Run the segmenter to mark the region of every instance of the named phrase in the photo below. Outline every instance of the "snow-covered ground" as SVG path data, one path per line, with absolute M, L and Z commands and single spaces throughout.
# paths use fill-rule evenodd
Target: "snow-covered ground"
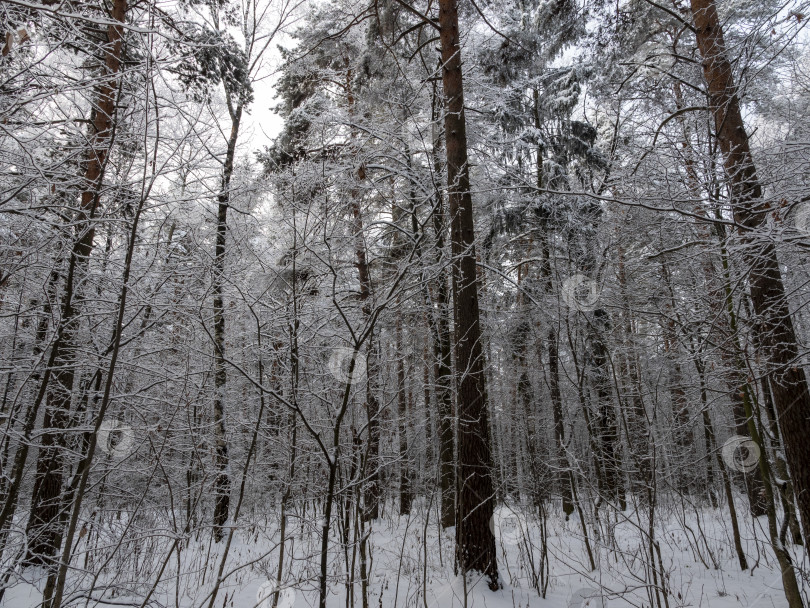
M 750 570 L 740 572 L 725 509 L 688 510 L 686 519 L 673 505 L 669 519 L 656 525 L 656 539 L 661 554 L 654 548 L 657 572 L 650 569 L 648 524 L 628 511 L 620 520 L 603 513 L 598 540 L 595 528 L 589 530 L 589 540 L 597 567 L 592 571 L 576 514 L 568 521 L 550 515 L 545 522 L 547 549 L 543 560 L 541 522 L 536 518 L 500 506 L 494 519 L 503 589 L 492 593 L 482 582 L 468 581 L 466 593 L 463 578 L 453 574 L 453 530 L 437 531 L 434 512 L 425 527 L 424 503 L 417 501 L 412 517 L 385 516 L 373 524 L 370 541 L 369 607 L 448 608 L 456 606 L 496 608 L 611 608 L 652 606 L 716 608 L 778 608 L 786 605 L 780 578 L 763 526 L 767 522 L 743 518 L 743 534 Z M 207 536 L 181 542 L 182 550 L 169 552 L 175 540 L 157 530 L 120 548 L 87 554 L 85 544 L 79 547 L 63 605 L 88 606 L 142 606 L 148 594 L 147 606 L 184 608 L 209 606 L 225 543 L 212 544 Z M 270 518 L 267 524 L 235 532 L 224 571 L 225 575 L 213 607 L 271 608 L 278 562 L 278 521 Z M 317 605 L 320 559 L 317 529 L 310 520 L 291 518 L 286 552 L 294 558 L 285 562 L 277 608 L 302 608 Z M 362 606 L 358 556 L 338 544 L 336 536 L 330 561 L 330 607 Z M 14 573 L 1 604 L 9 608 L 29 608 L 39 604 L 44 581 L 36 568 Z M 807 573 L 807 556 L 801 547 L 792 549 L 794 558 Z M 347 563 L 354 563 L 355 583 L 347 584 Z M 354 588 L 354 604 L 347 603 L 347 587 Z M 116 537 L 109 529 L 109 548 Z

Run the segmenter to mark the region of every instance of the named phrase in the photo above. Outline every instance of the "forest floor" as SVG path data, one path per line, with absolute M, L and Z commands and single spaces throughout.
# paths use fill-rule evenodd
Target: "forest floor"
M 735 555 L 725 509 L 691 509 L 685 516 L 672 505 L 669 518 L 656 524 L 656 573 L 650 568 L 648 526 L 629 510 L 622 520 L 601 521 L 599 541 L 591 528 L 589 541 L 597 568 L 592 570 L 576 514 L 568 521 L 550 515 L 542 528 L 540 520 L 500 507 L 493 518 L 503 589 L 492 593 L 483 583 L 469 585 L 466 607 L 497 608 L 619 608 L 627 606 L 664 608 L 779 608 L 786 605 L 776 561 L 766 541 L 765 519 L 740 518 L 750 570 L 742 572 Z M 154 587 L 148 606 L 186 608 L 208 606 L 225 543 L 213 544 L 208 538 L 189 541 L 181 553 L 167 557 L 173 541 L 153 529 L 111 551 L 110 547 L 124 524 L 122 517 L 99 538 L 91 533 L 81 543 L 76 561 L 85 571 L 73 570 L 63 605 L 92 606 L 119 605 L 142 606 L 147 593 Z M 464 578 L 453 575 L 452 530 L 437 531 L 433 512 L 428 527 L 424 520 L 424 503 L 416 503 L 411 517 L 385 516 L 373 524 L 370 540 L 369 606 L 373 608 L 449 608 L 465 605 Z M 275 588 L 278 557 L 277 518 L 235 533 L 224 572 L 229 574 L 219 590 L 214 608 L 272 608 L 267 599 Z M 285 565 L 277 608 L 302 608 L 316 605 L 319 564 L 317 521 L 310 517 L 290 518 L 293 529 L 286 551 L 295 558 Z M 39 570 L 29 569 L 12 576 L 1 605 L 10 608 L 27 608 L 39 605 L 43 583 Z M 354 571 L 359 573 L 359 554 L 342 553 L 330 557 L 330 608 L 347 608 L 346 564 L 354 562 Z M 793 557 L 807 573 L 807 554 L 801 547 L 793 547 Z M 355 606 L 362 607 L 360 582 L 354 584 Z M 101 570 L 90 601 L 86 600 L 95 572 Z M 545 562 L 543 557 L 543 534 L 546 539 Z M 534 584 L 546 591 L 544 599 Z M 88 554 L 88 539 L 95 551 Z

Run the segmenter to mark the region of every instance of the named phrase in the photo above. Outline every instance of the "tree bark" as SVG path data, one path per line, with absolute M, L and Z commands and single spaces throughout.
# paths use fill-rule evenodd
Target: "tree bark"
M 548 361 L 548 385 L 552 408 L 554 428 L 557 484 L 562 498 L 562 507 L 566 522 L 574 511 L 573 492 L 574 476 L 567 456 L 561 387 L 560 388 L 559 338 L 556 326 L 551 322 L 548 327 L 545 343 Z M 543 234 L 541 246 L 541 267 L 540 272 L 546 296 L 550 298 L 553 296 L 553 288 L 551 259 L 553 248 L 551 231 L 546 220 L 542 223 Z M 536 181 L 538 189 L 543 188 L 543 150 L 540 146 L 537 151 L 537 172 Z M 535 106 L 535 125 L 539 130 L 540 124 L 538 101 L 539 93 L 535 90 L 534 94 Z M 537 342 L 537 357 L 541 368 L 543 363 L 542 341 Z M 540 329 L 538 324 L 538 335 Z
M 673 435 L 676 451 L 672 464 L 675 469 L 673 478 L 676 491 L 682 495 L 689 495 L 697 479 L 690 471 L 694 458 L 694 439 L 691 426 L 691 414 L 686 393 L 686 385 L 678 351 L 678 338 L 676 325 L 677 303 L 667 263 L 663 262 L 661 266 L 662 281 L 669 295 L 665 305 L 666 315 L 663 320 L 664 340 L 664 350 L 669 361 L 668 387 L 670 392 L 673 421 Z M 711 468 L 711 458 L 707 461 Z
M 399 515 L 408 515 L 411 511 L 412 496 L 410 464 L 407 435 L 408 431 L 408 401 L 406 393 L 406 387 L 404 357 L 404 346 L 402 338 L 402 310 L 398 311 L 396 331 L 397 357 L 396 367 L 397 371 L 397 393 L 399 422 L 398 426 L 399 438 L 399 465 L 400 469 L 399 482 L 399 494 L 400 498 Z
M 379 482 L 380 446 L 380 408 L 376 393 L 376 378 L 378 370 L 373 331 L 369 335 L 366 348 L 366 368 L 367 382 L 365 406 L 368 424 L 368 443 L 364 466 L 364 482 L 362 520 L 366 522 L 378 518 L 381 490 Z M 350 205 L 355 255 L 355 266 L 358 272 L 359 284 L 359 298 L 364 318 L 368 323 L 372 316 L 371 277 L 366 248 L 359 187 L 355 185 L 350 190 Z M 344 61 L 346 67 L 345 80 L 345 88 L 349 116 L 353 118 L 355 101 L 352 85 L 352 72 L 349 58 L 345 56 Z M 366 180 L 366 169 L 361 162 L 355 173 L 356 184 Z M 358 133 L 353 128 L 350 134 L 353 140 Z
M 744 228 L 745 256 L 750 267 L 749 284 L 754 311 L 758 318 L 759 346 L 771 373 L 773 399 L 783 437 L 786 457 L 794 485 L 806 547 L 810 538 L 810 457 L 805 444 L 810 432 L 810 393 L 805 373 L 799 362 L 797 341 L 774 245 L 765 239 L 757 241 L 754 231 L 763 225 L 769 206 L 762 198 L 762 188 L 758 179 L 745 128 L 730 63 L 726 54 L 722 29 L 714 0 L 690 0 L 699 51 L 703 60 L 703 69 L 715 122 L 716 136 L 722 152 L 731 190 L 734 218 Z
M 26 532 L 30 541 L 26 562 L 49 564 L 60 549 L 62 540 L 61 517 L 61 492 L 63 483 L 65 435 L 69 422 L 69 415 L 76 364 L 76 336 L 79 310 L 81 303 L 81 288 L 94 244 L 95 229 L 92 223 L 99 203 L 99 194 L 107 158 L 113 135 L 113 116 L 115 111 L 123 36 L 123 30 L 120 24 L 124 23 L 127 7 L 126 0 L 115 0 L 110 15 L 112 22 L 107 29 L 107 41 L 105 46 L 103 75 L 95 93 L 97 104 L 92 113 L 91 141 L 87 154 L 80 206 L 76 220 L 77 236 L 71 252 L 65 281 L 61 320 L 50 358 L 49 367 L 42 379 L 41 391 L 47 390 L 42 439 L 37 461 L 30 517 Z
M 729 386 L 729 393 L 737 434 L 744 436 L 748 433 L 742 396 L 746 390 L 746 375 L 740 363 L 738 338 L 736 331 L 736 320 L 731 291 L 731 278 L 726 245 L 727 235 L 723 224 L 716 222 L 713 226 L 718 242 L 722 267 L 721 277 L 717 275 L 714 265 L 708 255 L 702 256 L 702 266 L 710 299 L 709 304 L 717 320 L 716 326 L 710 330 L 710 334 L 715 331 L 722 340 L 729 343 L 719 349 L 721 358 L 732 372 L 726 380 Z M 702 198 L 700 183 L 697 171 L 697 166 L 691 146 L 689 129 L 683 117 L 679 117 L 683 131 L 683 139 L 682 144 L 687 185 L 692 198 L 699 202 Z M 742 477 L 749 501 L 749 509 L 754 518 L 766 514 L 763 484 L 758 468 Z M 680 83 L 676 80 L 673 85 L 676 108 L 681 111 L 685 106 Z M 697 222 L 696 227 L 698 232 L 707 242 L 711 242 L 711 234 L 705 223 Z M 706 209 L 697 203 L 694 210 L 698 216 L 706 216 Z
M 473 213 L 470 189 L 457 5 L 455 0 L 439 0 L 439 15 L 443 89 L 446 101 L 444 117 L 453 262 L 452 275 L 454 302 L 456 371 L 458 414 L 458 454 L 459 461 L 456 539 L 456 555 L 463 573 L 476 571 L 486 578 L 491 590 L 500 589 L 494 535 L 490 527 L 494 501 L 491 467 L 490 436 L 487 408 L 484 366 L 480 327 Z
M 213 521 L 214 540 L 219 543 L 224 537 L 224 525 L 228 519 L 230 500 L 230 478 L 228 472 L 228 450 L 225 420 L 225 394 L 227 382 L 227 376 L 225 356 L 225 325 L 223 287 L 225 270 L 226 240 L 228 231 L 227 216 L 230 200 L 230 184 L 233 173 L 236 148 L 243 106 L 239 104 L 231 113 L 231 131 L 228 142 L 222 178 L 221 190 L 218 196 L 217 227 L 212 287 L 214 318 L 214 352 L 215 372 L 214 376 L 215 388 L 213 408 L 214 421 L 215 454 L 214 459 L 216 474 L 214 485 L 215 499 Z
M 444 529 L 455 525 L 456 510 L 454 457 L 455 453 L 454 415 L 452 388 L 452 361 L 449 314 L 448 280 L 445 272 L 441 267 L 441 258 L 445 243 L 446 219 L 444 209 L 444 198 L 440 181 L 442 169 L 439 157 L 441 142 L 441 133 L 434 133 L 432 149 L 434 176 L 435 207 L 432 216 L 432 225 L 435 237 L 435 263 L 439 268 L 438 275 L 435 281 L 436 288 L 436 311 L 428 310 L 433 338 L 433 350 L 437 407 L 438 415 L 437 433 L 439 441 L 439 480 L 441 491 L 441 524 Z M 434 88 L 433 113 L 432 119 L 435 123 L 438 118 L 436 108 L 437 102 Z
M 589 352 L 588 357 L 591 367 L 590 380 L 596 394 L 597 402 L 593 431 L 596 438 L 596 458 L 603 474 L 600 480 L 604 483 L 601 489 L 602 497 L 612 502 L 614 507 L 622 511 L 626 509 L 626 495 L 621 467 L 621 451 L 618 418 L 615 404 L 613 400 L 608 346 L 604 337 L 611 330 L 611 321 L 607 312 L 600 308 L 594 311 L 592 319 L 588 321 L 587 336 Z
M 624 249 L 620 244 L 617 248 L 618 268 L 618 277 L 621 295 L 622 309 L 620 315 L 624 347 L 619 359 L 621 374 L 626 382 L 620 400 L 625 416 L 627 441 L 633 469 L 631 476 L 631 483 L 637 498 L 651 507 L 651 503 L 648 499 L 654 491 L 653 485 L 654 477 L 654 454 L 651 443 L 651 431 L 643 398 L 639 367 L 634 340 L 635 334 L 629 297 Z

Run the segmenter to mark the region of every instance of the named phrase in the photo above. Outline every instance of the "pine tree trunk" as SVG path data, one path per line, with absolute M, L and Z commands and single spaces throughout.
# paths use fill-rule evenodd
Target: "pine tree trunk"
M 53 565 L 52 561 L 61 548 L 62 535 L 61 496 L 65 466 L 64 458 L 65 434 L 69 421 L 76 362 L 76 335 L 82 298 L 79 287 L 84 280 L 94 243 L 95 230 L 93 222 L 99 203 L 99 193 L 107 158 L 113 135 L 113 118 L 118 87 L 117 78 L 119 73 L 123 30 L 119 24 L 124 22 L 127 8 L 126 0 L 115 0 L 110 16 L 113 22 L 107 29 L 107 42 L 105 46 L 103 74 L 95 92 L 96 105 L 93 110 L 90 144 L 87 154 L 79 214 L 75 221 L 77 237 L 71 251 L 64 291 L 60 324 L 52 349 L 49 368 L 43 376 L 41 391 L 47 390 L 42 439 L 37 461 L 30 517 L 26 531 L 29 541 L 26 562 Z
M 456 556 L 463 572 L 477 571 L 486 578 L 490 589 L 500 589 L 494 535 L 490 527 L 494 500 L 491 470 L 490 434 L 487 409 L 484 364 L 480 327 L 473 213 L 470 189 L 457 6 L 455 0 L 439 0 L 439 16 L 443 87 L 446 103 L 444 116 L 453 263 L 452 270 L 454 305 L 458 427 L 458 456 L 459 460 L 456 538 Z
M 797 342 L 775 249 L 772 243 L 766 239 L 758 242 L 753 232 L 764 224 L 768 205 L 762 198 L 762 188 L 758 179 L 740 109 L 739 101 L 730 63 L 727 57 L 722 30 L 714 0 L 691 0 L 691 9 L 715 122 L 716 136 L 723 154 L 725 168 L 730 182 L 734 215 L 745 231 L 745 255 L 750 267 L 749 283 L 754 312 L 759 318 L 760 347 L 771 373 L 773 399 L 783 437 L 787 461 L 793 479 L 806 547 L 810 536 L 810 453 L 806 448 L 806 439 L 810 434 L 810 392 L 804 370 L 800 365 Z

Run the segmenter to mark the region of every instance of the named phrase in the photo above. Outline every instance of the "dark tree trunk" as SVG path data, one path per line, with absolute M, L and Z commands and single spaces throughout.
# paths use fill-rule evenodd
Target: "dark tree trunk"
M 32 375 L 32 384 L 39 387 L 32 403 L 28 406 L 21 431 L 21 437 L 13 459 L 10 476 L 11 482 L 3 496 L 4 501 L 0 517 L 0 553 L 4 552 L 8 533 L 8 525 L 13 519 L 16 509 L 25 466 L 37 417 L 44 398 L 44 393 L 47 387 L 47 378 L 53 365 L 56 352 L 54 348 L 43 375 L 37 372 Z M 50 302 L 53 298 L 57 283 L 59 279 L 59 274 L 58 270 L 53 270 L 48 282 L 47 293 L 49 297 L 45 300 L 43 311 L 38 320 L 33 351 L 33 359 L 42 354 L 44 348 L 47 330 L 51 314 Z M 0 589 L 0 602 L 4 593 Z
M 677 492 L 682 495 L 689 494 L 694 483 L 698 481 L 697 476 L 691 474 L 690 470 L 694 461 L 694 437 L 692 431 L 690 408 L 686 393 L 686 385 L 678 351 L 678 339 L 676 323 L 677 308 L 675 295 L 667 264 L 662 262 L 661 269 L 663 282 L 667 289 L 669 296 L 666 306 L 666 316 L 663 320 L 664 338 L 664 350 L 668 356 L 670 366 L 668 382 L 671 399 L 673 422 L 673 435 L 676 452 L 673 459 L 674 473 L 674 485 Z M 709 467 L 711 472 L 711 459 L 707 459 Z
M 573 476 L 566 452 L 566 444 L 561 391 L 559 380 L 559 344 L 555 329 L 550 326 L 546 340 L 548 357 L 549 375 L 549 392 L 551 397 L 557 462 L 557 477 L 562 499 L 562 507 L 567 521 L 574 510 L 572 491 Z M 537 354 L 541 356 L 541 351 Z
M 214 537 L 217 543 L 224 537 L 224 526 L 228 519 L 230 502 L 230 478 L 228 472 L 228 450 L 225 420 L 225 395 L 227 380 L 225 353 L 225 325 L 223 287 L 225 271 L 226 241 L 228 228 L 227 216 L 230 200 L 230 184 L 233 173 L 236 148 L 242 112 L 241 103 L 231 113 L 232 124 L 223 171 L 221 189 L 218 199 L 217 228 L 212 286 L 214 318 L 214 334 L 215 390 L 213 407 L 214 419 L 215 453 L 214 457 L 216 473 L 214 485 L 214 504 L 213 527 Z
M 364 464 L 364 479 L 362 521 L 366 522 L 379 518 L 379 506 L 381 491 L 379 480 L 380 424 L 379 417 L 380 409 L 375 390 L 378 368 L 375 350 L 374 335 L 372 330 L 368 335 L 366 348 L 367 356 L 367 382 L 365 406 L 368 424 L 368 442 Z M 358 272 L 359 284 L 359 297 L 364 319 L 368 322 L 372 316 L 371 277 L 365 242 L 362 212 L 360 203 L 361 193 L 356 184 L 350 192 L 350 205 L 355 255 L 355 266 Z M 352 88 L 352 72 L 349 58 L 344 56 L 344 64 L 346 68 L 344 89 L 346 93 L 349 116 L 354 116 L 355 97 Z M 354 174 L 357 185 L 366 179 L 366 170 L 362 162 Z M 352 129 L 351 134 L 352 140 L 357 136 L 356 130 Z
M 411 465 L 408 449 L 408 410 L 412 403 L 412 394 L 406 387 L 405 359 L 407 351 L 403 342 L 402 328 L 403 318 L 406 312 L 403 308 L 402 299 L 398 297 L 395 331 L 395 349 L 397 387 L 399 474 L 399 495 L 400 499 L 399 510 L 400 515 L 410 515 L 412 499 L 412 484 Z M 391 263 L 393 269 L 397 269 L 399 265 L 406 257 L 407 251 L 403 236 L 405 232 L 404 220 L 405 214 L 401 206 L 394 203 L 391 210 L 393 222 L 403 230 L 395 230 L 391 238 Z M 416 196 L 411 186 L 409 193 L 411 227 L 415 236 L 418 230 L 418 223 L 415 216 Z M 411 156 L 410 149 L 406 147 L 406 152 L 408 167 L 411 168 Z
M 400 515 L 408 515 L 411 511 L 412 496 L 410 462 L 409 458 L 407 434 L 408 426 L 408 401 L 406 390 L 405 370 L 402 337 L 402 311 L 400 311 L 397 320 L 396 334 L 397 352 L 397 387 L 399 426 L 399 457 L 400 475 L 399 490 L 400 500 L 399 511 Z
M 806 547 L 810 536 L 810 453 L 806 448 L 806 439 L 810 434 L 810 392 L 804 370 L 800 365 L 797 342 L 775 249 L 769 240 L 756 241 L 755 231 L 764 224 L 768 206 L 762 198 L 762 188 L 758 179 L 741 113 L 730 63 L 726 54 L 722 29 L 714 0 L 691 0 L 691 8 L 711 106 L 715 121 L 716 136 L 724 157 L 724 163 L 730 184 L 735 219 L 745 230 L 745 254 L 750 267 L 749 284 L 754 311 L 759 319 L 760 348 L 771 373 L 772 395 L 781 430 L 788 464 L 794 485 Z
M 562 397 L 560 385 L 559 356 L 559 340 L 556 327 L 551 323 L 545 340 L 548 360 L 548 383 L 553 416 L 556 455 L 557 481 L 562 498 L 562 506 L 566 521 L 574 511 L 573 492 L 573 473 L 566 452 L 566 445 Z M 551 263 L 552 236 L 548 226 L 544 223 L 543 227 L 542 258 L 541 274 L 545 292 L 549 297 L 553 295 L 553 287 Z M 538 189 L 543 188 L 543 164 L 542 149 L 537 150 L 537 181 Z M 542 367 L 542 350 L 538 342 L 538 359 Z M 540 125 L 539 111 L 535 115 L 537 129 Z M 535 107 L 537 107 L 537 94 L 535 90 Z
M 654 475 L 653 464 L 653 455 L 650 443 L 650 427 L 643 398 L 639 367 L 634 340 L 635 334 L 629 297 L 624 251 L 622 246 L 617 246 L 618 276 L 622 300 L 621 320 L 623 327 L 624 352 L 620 358 L 620 369 L 626 383 L 623 392 L 622 406 L 625 414 L 627 442 L 630 456 L 634 469 L 631 475 L 631 482 L 637 497 L 649 506 L 653 506 L 648 499 L 654 490 L 652 487 Z
M 604 336 L 609 332 L 611 324 L 607 311 L 597 308 L 588 324 L 588 333 L 589 357 L 592 369 L 590 379 L 597 397 L 596 417 L 593 421 L 593 433 L 595 433 L 597 453 L 595 455 L 602 472 L 602 495 L 621 511 L 626 509 L 626 496 L 621 468 L 621 448 L 619 442 L 619 429 L 616 408 L 613 398 L 608 349 Z
M 381 493 L 379 482 L 379 452 L 380 440 L 379 405 L 374 388 L 377 371 L 376 357 L 374 350 L 374 334 L 369 332 L 367 349 L 367 370 L 366 411 L 368 423 L 368 444 L 364 465 L 363 522 L 379 518 L 379 505 Z M 351 207 L 353 213 L 356 266 L 358 271 L 360 286 L 360 296 L 364 318 L 368 321 L 371 317 L 372 310 L 371 293 L 371 281 L 363 233 L 363 225 L 358 193 L 353 191 Z M 360 180 L 366 175 L 362 166 L 358 172 Z
M 743 348 L 739 341 L 737 315 L 734 307 L 731 272 L 728 252 L 726 248 L 726 236 L 725 227 L 717 221 L 715 228 L 719 243 L 723 271 L 722 278 L 722 289 L 724 293 L 720 297 L 725 308 L 720 319 L 720 327 L 726 330 L 726 346 L 720 349 L 720 355 L 730 370 L 727 380 L 729 386 L 733 417 L 738 435 L 745 437 L 748 433 L 748 423 L 746 413 L 746 401 L 750 399 L 751 392 L 747 377 L 746 365 L 743 356 Z M 767 514 L 764 486 L 759 467 L 743 475 L 744 484 L 749 501 L 749 509 L 754 518 Z
M 43 376 L 41 392 L 47 389 L 46 406 L 43 422 L 43 432 L 37 461 L 30 517 L 26 532 L 30 542 L 26 562 L 50 564 L 60 550 L 62 538 L 61 495 L 65 465 L 64 459 L 65 433 L 69 423 L 69 415 L 76 364 L 76 334 L 78 327 L 78 314 L 81 303 L 81 288 L 94 244 L 95 229 L 93 222 L 99 202 L 99 193 L 109 149 L 113 136 L 113 124 L 122 46 L 122 26 L 127 8 L 126 0 L 115 0 L 110 15 L 112 22 L 107 28 L 107 41 L 105 46 L 103 74 L 95 92 L 96 106 L 93 111 L 90 144 L 87 154 L 80 207 L 75 223 L 77 227 L 76 240 L 71 251 L 65 283 L 60 324 L 49 362 L 49 368 Z
M 456 517 L 455 476 L 454 459 L 455 455 L 454 414 L 452 388 L 452 361 L 449 312 L 448 280 L 444 270 L 440 269 L 436 281 L 436 311 L 428 310 L 432 322 L 435 380 L 438 411 L 439 467 L 439 479 L 441 491 L 441 524 L 443 528 L 454 526 Z M 434 188 L 436 199 L 432 219 L 432 224 L 435 236 L 435 262 L 441 269 L 441 258 L 445 245 L 446 222 L 442 187 L 439 181 L 442 171 L 439 155 L 441 144 L 440 134 L 436 133 L 433 138 L 432 154 L 436 181 Z M 437 96 L 434 91 L 433 120 L 437 119 Z
M 718 448 L 709 410 L 709 404 L 705 370 L 705 365 L 697 351 L 693 350 L 693 361 L 698 374 L 707 460 L 711 460 L 711 454 L 714 453 L 719 471 L 723 482 L 723 487 L 727 500 L 735 548 L 741 570 L 745 570 L 748 568 L 746 556 L 743 550 L 733 492 L 729 475 L 720 450 Z M 713 506 L 716 499 L 713 499 Z
M 517 377 L 516 396 L 523 408 L 524 424 L 520 425 L 525 433 L 528 467 L 527 476 L 531 485 L 527 490 L 538 513 L 542 512 L 542 504 L 548 494 L 544 477 L 547 472 L 545 465 L 549 459 L 539 457 L 541 439 L 537 433 L 537 406 L 534 388 L 529 375 L 530 368 L 527 355 L 532 337 L 531 309 L 523 293 L 525 282 L 521 279 L 526 275 L 519 265 L 517 281 L 517 307 L 518 321 L 511 334 L 510 339 L 513 350 L 513 357 L 516 368 L 515 373 Z M 497 452 L 497 448 L 492 449 Z
M 512 345 L 515 350 L 514 358 L 516 367 L 517 383 L 516 390 L 518 399 L 522 407 L 522 413 L 525 418 L 522 431 L 525 432 L 528 467 L 529 488 L 525 488 L 531 496 L 534 506 L 540 511 L 546 493 L 543 481 L 544 466 L 543 459 L 539 457 L 539 443 L 536 431 L 536 398 L 528 371 L 529 367 L 527 358 L 528 344 L 531 334 L 528 319 L 523 319 L 515 329 L 515 337 Z M 528 318 L 529 312 L 528 307 L 522 306 L 519 314 Z
M 456 540 L 456 556 L 463 572 L 477 571 L 486 578 L 490 589 L 500 589 L 494 535 L 490 527 L 494 500 L 491 470 L 490 434 L 488 419 L 484 366 L 480 327 L 473 213 L 470 189 L 457 6 L 455 0 L 439 0 L 443 88 L 446 102 L 444 117 L 453 262 L 452 269 L 454 304 L 458 423 L 458 486 Z
M 779 491 L 784 513 L 788 519 L 792 543 L 799 545 L 803 544 L 800 526 L 796 516 L 793 487 L 788 474 L 787 465 L 784 459 L 779 430 L 774 409 L 770 383 L 768 377 L 762 377 L 761 382 L 762 392 L 768 424 L 769 433 L 773 456 L 776 479 L 783 481 L 776 481 Z

